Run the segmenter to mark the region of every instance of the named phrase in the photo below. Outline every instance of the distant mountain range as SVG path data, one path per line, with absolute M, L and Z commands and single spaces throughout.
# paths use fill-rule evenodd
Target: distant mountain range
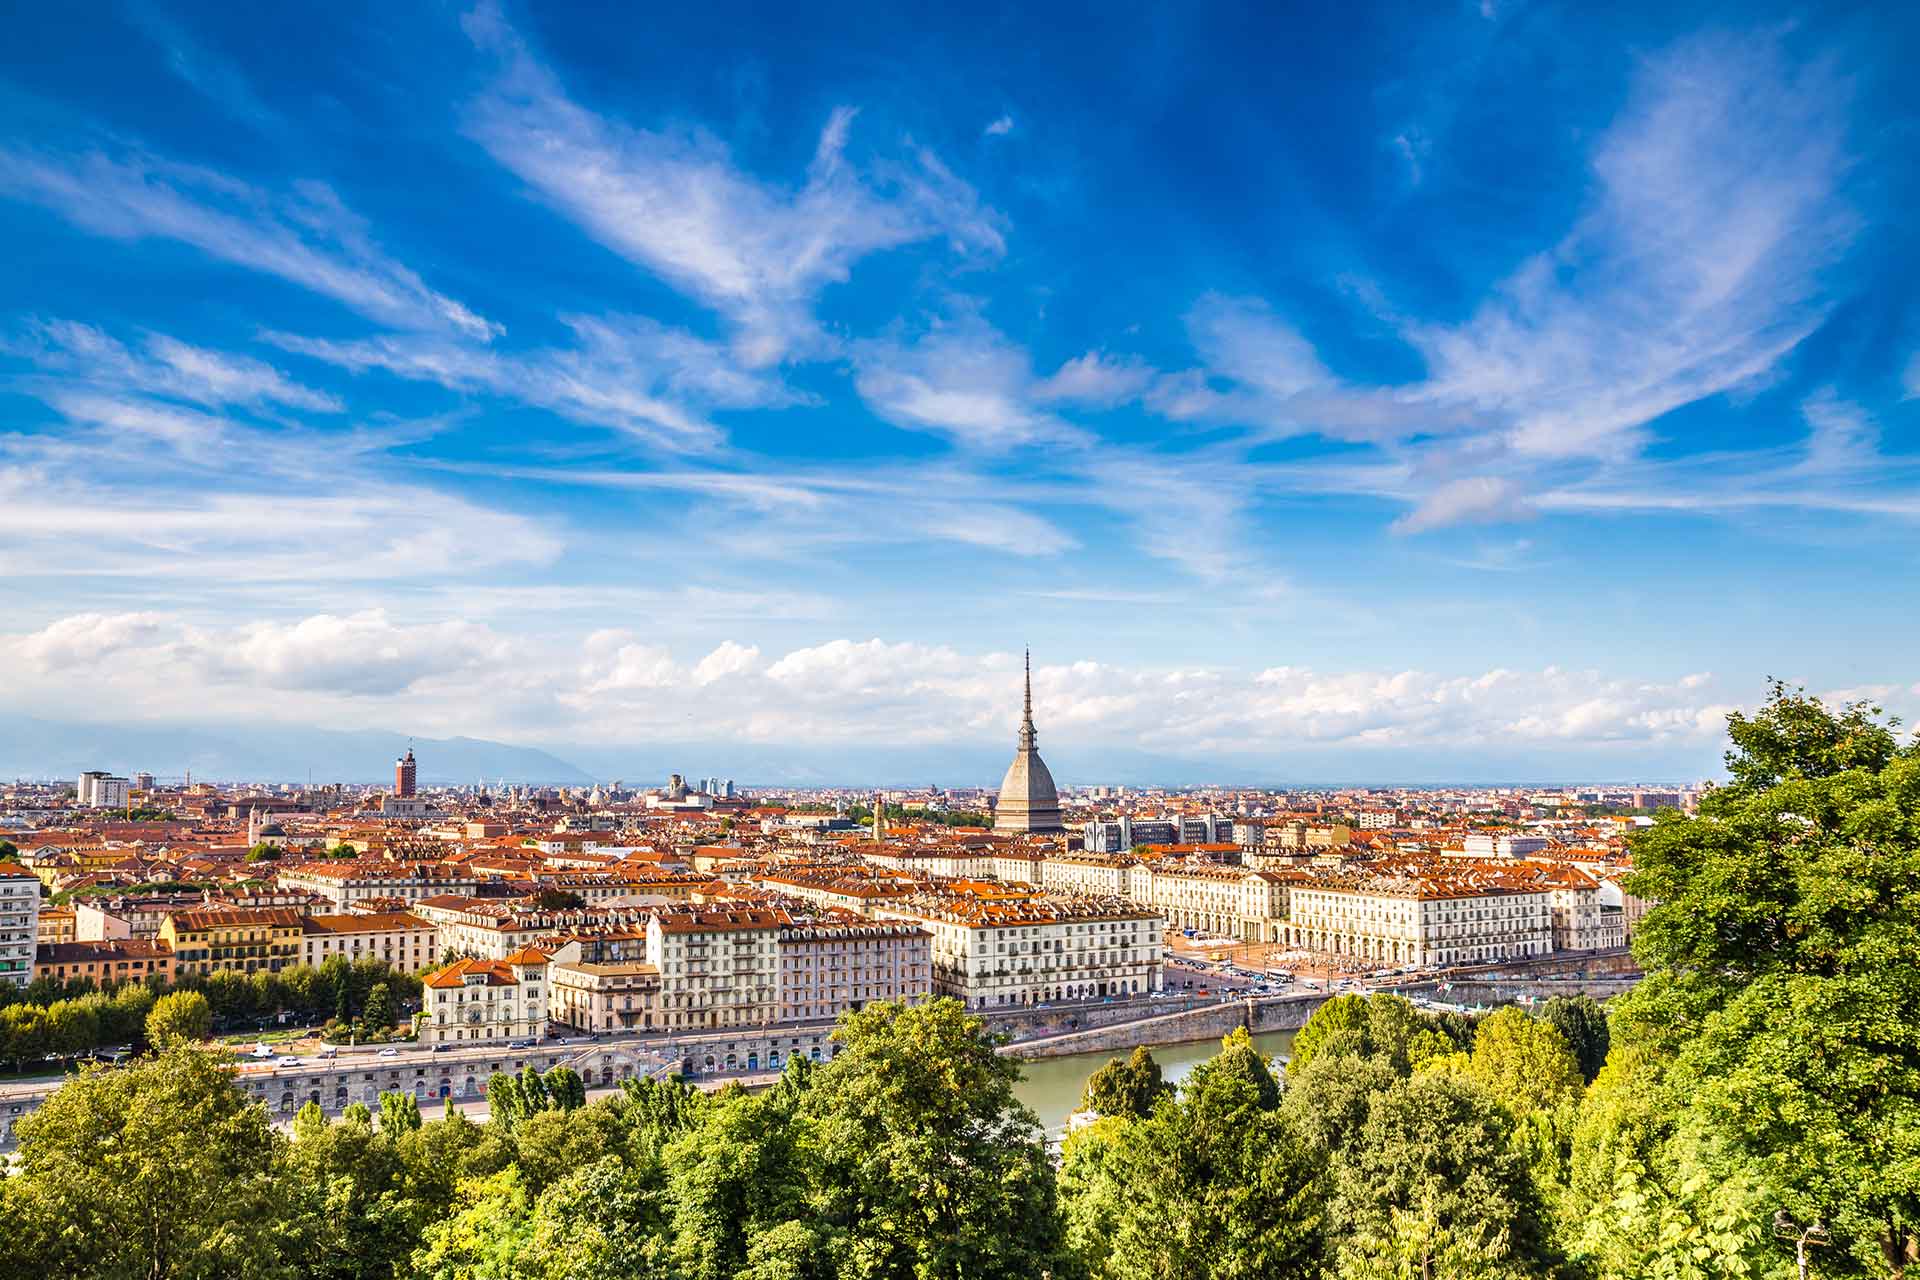
M 864 741 L 813 746 L 759 743 L 558 744 L 546 749 L 468 738 L 432 739 L 379 730 L 346 731 L 281 725 L 191 726 L 80 724 L 10 715 L 0 719 L 0 778 L 74 777 L 83 770 L 148 771 L 169 782 L 191 774 L 207 781 L 250 781 L 378 783 L 391 780 L 393 760 L 412 744 L 422 785 L 496 783 L 577 786 L 618 779 L 633 788 L 657 785 L 671 773 L 729 778 L 744 786 L 997 786 L 1012 753 L 1012 743 L 903 746 Z M 1113 784 L 1137 786 L 1551 785 L 1568 783 L 1692 780 L 1719 772 L 1713 750 L 1642 749 L 1626 744 L 1544 757 L 1533 751 L 1485 747 L 1471 753 L 1422 748 L 1358 750 L 1309 742 L 1283 753 L 1200 759 L 1115 745 L 1058 741 L 1042 750 L 1061 785 Z
M 11 716 L 0 741 L 0 777 L 74 777 L 83 770 L 101 769 L 124 774 L 145 770 L 171 782 L 187 775 L 210 781 L 256 781 L 373 783 L 392 780 L 393 761 L 411 745 L 419 762 L 418 779 L 424 785 L 450 785 L 477 781 L 574 785 L 594 782 L 592 775 L 547 751 L 470 738 L 430 739 L 377 730 L 345 731 L 275 725 L 213 727 L 79 724 Z

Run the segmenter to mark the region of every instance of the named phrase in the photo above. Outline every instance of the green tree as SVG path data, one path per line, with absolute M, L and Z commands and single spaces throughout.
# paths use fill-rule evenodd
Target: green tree
M 51 1025 L 45 1008 L 39 1005 L 27 1003 L 10 1005 L 0 1009 L 0 1053 L 17 1069 L 44 1058 L 51 1043 Z
M 609 1157 L 574 1169 L 541 1194 L 534 1216 L 533 1251 L 545 1264 L 544 1275 L 555 1280 L 679 1280 L 679 1273 L 669 1266 L 659 1192 L 646 1178 Z M 742 1280 L 755 1280 L 750 1268 L 738 1273 Z
M 1544 1275 L 1551 1262 L 1546 1230 L 1524 1156 L 1512 1144 L 1512 1123 L 1503 1109 L 1472 1084 L 1443 1074 L 1424 1074 L 1396 1082 L 1371 1097 L 1366 1124 L 1335 1165 L 1329 1217 L 1341 1277 L 1410 1276 L 1443 1280 Z
M 1172 1092 L 1172 1087 L 1164 1081 L 1161 1068 L 1145 1045 L 1135 1048 L 1128 1059 L 1113 1058 L 1090 1077 L 1082 1095 L 1081 1105 L 1101 1116 L 1127 1116 L 1141 1118 L 1150 1115 L 1158 1098 Z
M 840 1051 L 819 1070 L 800 1101 L 799 1119 L 806 1128 L 814 1229 L 837 1241 L 839 1273 L 852 1279 L 910 1274 L 928 1280 L 1030 1277 L 1070 1266 L 1057 1209 L 1054 1175 L 1038 1120 L 1014 1095 L 1019 1064 L 997 1053 L 981 1022 L 949 998 L 914 1006 L 882 1001 L 845 1016 L 834 1035 Z
M 569 1066 L 557 1066 L 550 1069 L 543 1078 L 548 1098 L 555 1109 L 572 1112 L 586 1105 L 586 1085 L 579 1073 Z
M 1224 1039 L 1220 1054 L 1198 1068 L 1176 1097 L 1159 1100 L 1149 1118 L 1124 1121 L 1110 1136 L 1075 1144 L 1073 1174 L 1062 1179 L 1075 1198 L 1064 1210 L 1096 1276 L 1116 1280 L 1180 1280 L 1187 1278 L 1317 1277 L 1320 1273 L 1324 1205 L 1323 1161 L 1279 1107 L 1279 1084 L 1243 1029 Z M 1097 1176 L 1086 1166 L 1098 1161 Z
M 12 1233 L 3 1252 L 30 1262 L 31 1274 L 98 1280 L 149 1277 L 155 1280 L 271 1277 L 287 1271 L 278 1242 L 284 1211 L 274 1173 L 281 1146 L 263 1110 L 235 1082 L 231 1071 L 202 1051 L 182 1046 L 119 1070 L 86 1068 L 20 1124 L 19 1169 L 5 1191 Z
M 278 861 L 283 855 L 283 849 L 275 843 L 263 841 L 255 844 L 250 848 L 245 856 L 245 861 L 249 863 L 256 863 L 264 861 Z
M 105 1002 L 95 995 L 78 999 L 58 1000 L 46 1008 L 49 1051 L 67 1057 L 75 1057 L 89 1052 L 99 1044 L 100 1023 L 98 1009 Z
M 1553 996 L 1538 1008 L 1538 1016 L 1558 1030 L 1572 1048 L 1584 1081 L 1591 1082 L 1598 1074 L 1606 1060 L 1611 1041 L 1605 1009 L 1587 994 L 1570 997 Z
M 1295 1037 L 1290 1056 L 1291 1067 L 1304 1068 L 1320 1055 L 1351 1056 L 1362 1055 L 1383 1057 L 1394 1072 L 1404 1075 L 1418 1064 L 1459 1050 L 1462 1040 L 1472 1036 L 1419 1011 L 1407 998 L 1388 993 L 1376 993 L 1366 998 L 1353 993 L 1337 996 L 1320 1005 Z
M 1896 724 L 1865 703 L 1830 709 L 1819 700 L 1776 683 L 1759 713 L 1729 716 L 1731 784 L 1705 794 L 1696 817 L 1666 812 L 1631 841 L 1636 870 L 1626 887 L 1653 905 L 1635 933 L 1634 949 L 1648 976 L 1613 1007 L 1614 1033 L 1669 1058 L 1673 1091 L 1735 1155 L 1771 1172 L 1782 1209 L 1796 1221 L 1822 1220 L 1835 1242 L 1822 1265 L 1848 1264 L 1868 1274 L 1900 1275 L 1920 1252 L 1920 1019 L 1920 896 L 1920 748 L 1900 742 Z
M 758 1096 L 731 1089 L 704 1112 L 701 1124 L 678 1139 L 667 1151 L 668 1184 L 667 1201 L 671 1211 L 674 1257 L 690 1280 L 727 1280 L 745 1267 L 754 1239 L 764 1233 L 806 1216 L 806 1176 L 797 1147 L 793 1100 L 772 1094 Z
M 380 1132 L 392 1136 L 419 1129 L 423 1122 L 417 1099 L 413 1093 L 402 1091 L 382 1091 L 379 1095 L 379 1110 Z
M 387 984 L 383 983 L 375 984 L 370 990 L 363 1012 L 362 1020 L 369 1032 L 383 1034 L 392 1030 L 397 1015 L 395 1006 Z
M 1561 1198 L 1557 1229 L 1562 1246 L 1578 1273 L 1600 1280 L 1705 1280 L 1722 1277 L 1785 1276 L 1785 1261 L 1772 1235 L 1770 1217 L 1778 1196 L 1760 1167 L 1737 1156 L 1670 1087 L 1666 1061 L 1641 1046 L 1616 1049 L 1580 1104 L 1567 1187 Z
M 1534 1111 L 1549 1111 L 1577 1099 L 1584 1082 L 1570 1044 L 1553 1025 L 1510 1005 L 1481 1020 L 1465 1072 L 1518 1117 Z
M 425 1280 L 539 1280 L 542 1274 L 533 1260 L 533 1203 L 516 1169 L 506 1168 L 485 1179 L 470 1179 L 462 1184 L 451 1214 L 429 1225 L 410 1259 L 410 1274 Z
M 490 1077 L 485 1091 L 488 1103 L 490 1123 L 510 1132 L 518 1123 L 524 1113 L 524 1107 L 519 1081 L 512 1075 L 502 1072 L 495 1072 Z
M 572 1170 L 612 1156 L 624 1158 L 629 1154 L 628 1133 L 624 1118 L 610 1106 L 598 1106 L 573 1110 L 550 1109 L 524 1117 L 513 1132 L 513 1154 L 529 1192 L 537 1195 Z M 638 1167 L 651 1168 L 654 1162 L 644 1157 L 635 1161 Z
M 103 1044 L 129 1044 L 143 1035 L 147 1018 L 157 999 L 154 989 L 144 983 L 129 983 L 118 990 L 101 1016 L 101 1035 Z
M 147 1017 L 145 1031 L 150 1044 L 162 1048 L 177 1042 L 194 1043 L 206 1040 L 211 1035 L 212 1013 L 206 997 L 195 991 L 176 991 L 157 999 Z
M 1330 1040 L 1342 1033 L 1351 1032 L 1363 1039 L 1354 1043 L 1363 1044 L 1367 1018 L 1365 998 L 1355 994 L 1343 994 L 1328 1000 L 1317 1008 L 1295 1036 L 1290 1053 L 1290 1067 L 1303 1067 L 1322 1051 Z

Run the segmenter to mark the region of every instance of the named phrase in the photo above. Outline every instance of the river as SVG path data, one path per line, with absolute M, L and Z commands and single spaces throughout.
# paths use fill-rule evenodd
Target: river
M 1022 1061 L 1025 1077 L 1016 1088 L 1017 1096 L 1037 1113 L 1044 1128 L 1055 1134 L 1064 1126 L 1067 1116 L 1078 1107 L 1081 1093 L 1089 1076 L 1113 1057 L 1127 1057 L 1131 1050 L 1098 1052 Z M 1218 1038 L 1200 1041 L 1148 1047 L 1168 1080 L 1176 1083 L 1219 1050 Z M 1269 1057 L 1288 1053 L 1295 1032 L 1280 1031 L 1255 1035 L 1252 1042 Z

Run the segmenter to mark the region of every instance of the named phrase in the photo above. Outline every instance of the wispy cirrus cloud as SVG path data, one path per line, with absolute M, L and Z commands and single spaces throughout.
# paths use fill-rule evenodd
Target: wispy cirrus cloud
M 1374 492 L 1411 505 L 1394 527 L 1409 534 L 1463 522 L 1512 519 L 1556 505 L 1525 496 L 1561 487 L 1564 464 L 1627 466 L 1653 441 L 1653 422 L 1678 408 L 1753 384 L 1776 371 L 1831 310 L 1822 274 L 1849 245 L 1860 223 L 1847 195 L 1846 110 L 1851 87 L 1831 60 L 1792 64 L 1773 34 L 1698 36 L 1643 60 L 1623 111 L 1598 138 L 1590 157 L 1595 192 L 1589 207 L 1557 243 L 1523 262 L 1462 322 L 1424 321 L 1380 310 L 1429 366 L 1424 380 L 1392 386 L 1359 386 L 1329 371 L 1311 341 L 1263 301 L 1207 294 L 1194 305 L 1187 326 L 1202 367 L 1161 377 L 1146 391 L 1147 404 L 1174 420 L 1243 425 L 1261 436 L 1313 435 L 1374 445 L 1384 453 Z
M 46 152 L 0 145 L 0 193 L 46 206 L 85 231 L 118 240 L 167 239 L 191 245 L 214 259 L 279 278 L 332 299 L 380 323 L 403 329 L 453 332 L 485 341 L 502 330 L 463 304 L 428 287 L 416 273 L 379 248 L 366 225 L 325 183 L 301 182 L 285 193 L 271 192 L 205 168 L 173 163 L 136 151 Z
M 867 340 L 854 345 L 855 386 L 862 399 L 881 418 L 904 429 L 936 433 L 967 447 L 996 451 L 1034 442 L 1089 446 L 1095 438 L 1040 406 L 1048 390 L 1035 376 L 1028 353 L 964 307 L 955 316 L 935 320 L 918 336 Z
M 1609 127 L 1593 153 L 1596 202 L 1559 244 L 1521 265 L 1464 326 L 1413 325 L 1407 333 L 1433 368 L 1423 397 L 1464 402 L 1503 419 L 1502 437 L 1517 454 L 1533 457 L 1618 457 L 1645 442 L 1645 425 L 1670 410 L 1739 386 L 1773 368 L 1823 321 L 1829 305 L 1820 288 L 1820 273 L 1852 239 L 1859 222 L 1843 195 L 1847 82 L 1830 62 L 1791 67 L 1773 38 L 1708 36 L 1695 39 L 1645 60 L 1622 116 Z
M 1003 250 L 1003 220 L 928 149 L 908 144 L 905 156 L 860 167 L 847 154 L 857 112 L 843 107 L 833 112 L 820 133 L 811 163 L 797 188 L 768 183 L 744 171 L 719 139 L 698 129 L 670 126 L 650 131 L 600 116 L 570 100 L 554 74 L 538 61 L 492 3 L 483 3 L 466 16 L 465 28 L 477 46 L 497 59 L 498 75 L 468 111 L 467 131 L 492 157 L 602 244 L 727 317 L 734 325 L 736 350 L 750 366 L 825 352 L 830 347 L 811 311 L 826 286 L 847 280 L 855 262 L 878 251 L 943 238 L 961 253 L 998 254 Z
M 198 347 L 163 334 L 147 333 L 138 353 L 98 327 L 55 318 L 27 323 L 18 337 L 0 341 L 0 354 L 30 361 L 40 372 L 74 380 L 90 392 L 115 391 L 187 401 L 206 406 L 240 405 L 257 407 L 268 405 L 325 413 L 340 412 L 344 406 L 337 396 L 298 384 L 277 368 L 255 358 Z
M 263 339 L 287 351 L 321 360 L 356 373 L 379 370 L 407 380 L 431 382 L 459 392 L 483 392 L 549 410 L 571 421 L 615 428 L 650 442 L 677 449 L 711 450 L 722 443 L 723 433 L 706 415 L 713 409 L 792 407 L 807 402 L 770 372 L 742 367 L 728 348 L 641 316 L 562 316 L 576 341 L 571 347 L 511 351 L 427 335 L 403 334 L 339 341 L 269 331 Z
M 1031 395 L 1039 402 L 1098 408 L 1111 408 L 1135 399 L 1144 393 L 1154 380 L 1155 372 L 1138 357 L 1111 355 L 1103 351 L 1091 351 L 1067 361 L 1051 375 L 1034 385 Z
M 141 30 L 165 53 L 168 71 L 233 117 L 269 137 L 285 137 L 289 131 L 285 118 L 263 100 L 237 65 L 217 53 L 154 5 L 136 1 L 123 9 L 130 21 Z

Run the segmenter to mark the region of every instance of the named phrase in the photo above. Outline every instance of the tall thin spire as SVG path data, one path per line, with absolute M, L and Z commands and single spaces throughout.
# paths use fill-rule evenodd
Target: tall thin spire
M 1035 744 L 1036 732 L 1033 720 L 1032 707 L 1030 648 L 1025 651 L 1025 679 L 1022 723 L 1019 736 L 1019 747 L 1024 750 L 1031 750 Z

